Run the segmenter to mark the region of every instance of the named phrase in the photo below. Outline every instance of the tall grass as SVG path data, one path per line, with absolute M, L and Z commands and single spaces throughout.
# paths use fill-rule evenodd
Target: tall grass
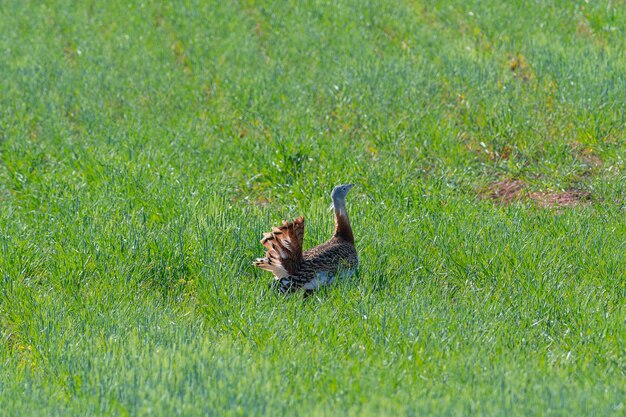
M 626 7 L 620 2 L 416 2 L 408 1 L 270 2 L 30 2 L 0 1 L 0 414 L 11 415 L 538 415 L 622 415 L 626 406 L 626 244 L 625 199 Z M 270 290 L 271 275 L 253 268 L 250 261 L 264 252 L 258 240 L 273 224 L 301 214 L 307 218 L 306 247 L 328 239 L 332 226 L 328 195 L 335 184 L 349 181 L 358 184 L 347 199 L 362 264 L 357 279 L 321 291 L 313 297 L 281 297 Z M 525 197 L 504 205 L 485 197 L 495 181 L 522 180 L 528 195 L 579 190 L 591 199 L 586 204 L 547 208 Z

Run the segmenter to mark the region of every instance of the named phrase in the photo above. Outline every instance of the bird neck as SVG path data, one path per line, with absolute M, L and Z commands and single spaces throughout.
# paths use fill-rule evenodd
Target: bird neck
M 334 237 L 339 237 L 350 243 L 354 243 L 354 238 L 348 215 L 345 206 L 345 201 L 333 201 L 334 206 L 335 218 L 335 228 Z

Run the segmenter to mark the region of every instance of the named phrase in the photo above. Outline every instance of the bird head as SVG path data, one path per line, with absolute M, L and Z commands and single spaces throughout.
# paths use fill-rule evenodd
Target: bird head
M 333 203 L 341 203 L 345 202 L 345 198 L 348 193 L 354 186 L 354 184 L 342 184 L 337 186 L 332 190 L 331 197 L 333 201 Z

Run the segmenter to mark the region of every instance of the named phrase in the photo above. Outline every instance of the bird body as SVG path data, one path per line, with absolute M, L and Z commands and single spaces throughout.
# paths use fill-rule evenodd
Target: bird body
M 272 228 L 272 232 L 265 233 L 260 243 L 268 249 L 264 258 L 259 258 L 254 262 L 255 266 L 273 272 L 280 292 L 291 292 L 301 288 L 305 290 L 314 290 L 334 282 L 338 276 L 352 275 L 358 265 L 358 257 L 354 241 L 353 233 L 345 207 L 345 196 L 354 185 L 348 184 L 336 186 L 331 195 L 335 214 L 335 231 L 331 239 L 320 245 L 306 251 L 302 249 L 304 233 L 304 218 L 300 217 L 290 222 L 284 221 L 281 227 Z

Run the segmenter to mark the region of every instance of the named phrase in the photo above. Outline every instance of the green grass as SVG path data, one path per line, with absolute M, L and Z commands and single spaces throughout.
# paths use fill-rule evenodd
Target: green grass
M 626 6 L 623 1 L 480 1 L 198 2 L 33 2 L 0 1 L 0 412 L 6 416 L 130 415 L 373 415 L 619 416 L 626 410 Z M 252 268 L 251 261 L 263 253 L 259 237 L 283 218 L 307 217 L 306 247 L 320 243 L 331 235 L 330 192 L 334 185 L 347 181 L 359 184 L 347 198 L 362 264 L 357 278 L 309 297 L 280 297 L 268 290 L 272 275 Z M 574 189 L 590 194 L 591 205 L 545 209 L 528 199 L 505 205 L 480 197 L 491 183 L 503 180 L 522 180 L 529 192 L 554 193 Z

